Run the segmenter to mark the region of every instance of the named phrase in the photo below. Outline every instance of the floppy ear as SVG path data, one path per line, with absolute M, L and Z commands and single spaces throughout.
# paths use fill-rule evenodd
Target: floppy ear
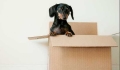
M 74 21 L 73 13 L 73 10 L 71 6 L 69 6 L 71 12 L 71 16 Z
M 49 8 L 49 16 L 52 17 L 54 16 L 57 10 L 57 8 L 58 4 L 57 4 L 53 5 L 53 6 Z

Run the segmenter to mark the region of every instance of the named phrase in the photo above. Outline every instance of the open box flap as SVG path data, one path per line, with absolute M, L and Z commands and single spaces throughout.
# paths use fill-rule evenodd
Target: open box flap
M 72 37 L 68 37 L 64 35 L 59 35 L 55 36 L 50 36 L 50 40 L 53 47 L 115 47 L 118 45 L 116 43 L 111 36 L 105 36 L 91 35 L 73 35 Z

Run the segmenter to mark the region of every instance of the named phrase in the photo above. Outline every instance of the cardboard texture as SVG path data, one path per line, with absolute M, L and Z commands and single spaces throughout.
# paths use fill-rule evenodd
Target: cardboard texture
M 29 40 L 41 39 L 44 38 L 49 38 L 49 35 L 42 35 L 44 36 L 40 36 L 28 37 Z
M 63 35 L 61 35 L 54 37 L 50 37 L 49 40 L 49 70 L 111 70 L 111 48 L 112 46 L 116 46 L 115 42 L 113 40 L 110 36 L 98 36 L 97 33 L 97 23 L 93 22 L 69 22 L 69 23 L 71 26 L 76 35 L 72 37 L 68 37 Z M 50 24 L 50 28 L 52 24 L 52 22 L 51 21 Z
M 56 39 L 56 37 L 50 37 L 52 46 L 55 47 L 112 47 L 116 46 L 116 43 L 111 36 L 104 36 L 90 35 L 75 35 L 71 37 L 67 37 L 64 35 L 58 35 Z

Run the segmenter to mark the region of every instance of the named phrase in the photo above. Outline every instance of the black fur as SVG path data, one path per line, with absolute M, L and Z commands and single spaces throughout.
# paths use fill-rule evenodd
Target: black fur
M 69 14 L 71 11 L 71 16 L 73 20 L 74 20 L 72 7 L 66 4 L 60 3 L 61 4 L 56 4 L 49 8 L 49 15 L 50 17 L 54 17 L 54 21 L 52 27 L 50 29 L 50 34 L 51 36 L 58 35 L 62 35 L 67 33 L 68 32 L 72 34 L 70 35 L 75 35 L 75 34 L 72 29 L 70 25 L 68 24 L 66 18 L 65 20 L 59 19 L 58 13 L 63 13 L 63 17 L 65 17 L 66 14 L 70 15 Z M 62 10 L 58 9 L 61 8 L 62 8 Z M 69 35 L 68 34 L 68 36 L 69 36 Z

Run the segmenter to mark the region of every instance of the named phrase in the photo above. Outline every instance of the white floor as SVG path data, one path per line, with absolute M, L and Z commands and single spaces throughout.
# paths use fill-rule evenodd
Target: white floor
M 0 70 L 48 70 L 48 65 L 46 65 L 48 64 L 44 65 L 40 64 L 42 65 L 0 65 Z M 114 66 L 113 64 L 112 69 L 113 70 L 119 70 L 119 66 L 117 65 Z
M 113 38 L 116 42 L 118 46 L 118 47 L 113 47 L 112 50 L 112 70 L 119 70 L 119 55 L 120 57 L 119 51 L 119 41 L 120 37 L 118 36 L 114 36 L 113 34 Z

